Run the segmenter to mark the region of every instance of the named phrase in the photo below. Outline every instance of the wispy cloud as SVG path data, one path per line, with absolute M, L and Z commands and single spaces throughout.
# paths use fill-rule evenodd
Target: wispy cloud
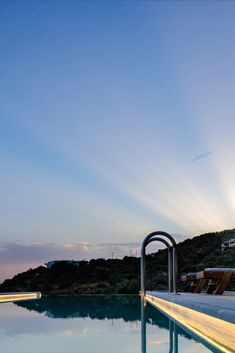
M 137 251 L 139 253 L 140 243 L 102 244 L 90 244 L 86 242 L 76 243 L 64 243 L 59 244 L 53 243 L 37 243 L 31 242 L 25 243 L 7 242 L 5 243 L 1 243 L 0 248 L 0 264 L 1 268 L 0 281 L 1 281 L 29 268 L 41 265 L 50 260 L 77 259 L 81 260 L 84 259 L 88 260 L 94 258 L 109 258 L 113 257 L 121 258 L 126 255 L 135 255 Z
M 35 242 L 31 242 L 2 242 L 0 245 L 0 260 L 1 272 L 0 279 L 1 281 L 16 274 L 17 273 L 24 270 L 41 265 L 48 261 L 53 260 L 73 259 L 80 260 L 84 259 L 89 260 L 95 258 L 122 258 L 125 256 L 140 256 L 141 242 L 133 242 L 127 243 L 123 242 L 119 243 L 109 243 L 91 244 L 87 242 L 75 243 L 50 243 L 52 242 L 45 243 Z M 147 251 L 153 252 L 162 247 L 161 244 L 152 244 Z M 179 241 L 184 240 L 185 236 L 176 235 L 175 238 Z
M 212 151 L 208 151 L 206 152 L 201 154 L 197 156 L 192 159 L 192 162 L 194 162 L 198 160 L 208 156 L 212 154 L 214 152 Z

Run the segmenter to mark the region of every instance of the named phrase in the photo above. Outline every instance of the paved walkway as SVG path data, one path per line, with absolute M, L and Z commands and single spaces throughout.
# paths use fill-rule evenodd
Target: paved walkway
M 146 293 L 176 304 L 178 304 L 191 309 L 196 310 L 203 313 L 235 324 L 235 292 L 230 293 L 225 291 L 225 295 L 218 296 L 216 295 L 196 294 L 188 293 L 171 294 L 164 292 L 151 291 Z

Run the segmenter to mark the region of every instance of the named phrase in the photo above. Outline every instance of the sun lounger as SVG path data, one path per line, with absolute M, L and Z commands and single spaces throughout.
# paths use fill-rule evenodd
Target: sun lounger
M 201 293 L 204 288 L 206 288 L 206 294 L 211 294 L 222 295 L 227 286 L 231 281 L 235 281 L 235 268 L 206 268 L 206 270 L 195 273 L 189 273 L 188 275 L 180 277 L 182 281 L 191 281 L 190 292 L 195 293 Z
M 198 283 L 198 280 L 196 278 L 196 273 L 191 273 L 193 272 L 189 273 L 188 274 L 181 277 L 181 281 L 186 282 L 190 282 L 190 285 L 188 289 L 187 287 L 187 291 L 189 292 L 192 292 L 193 293 Z

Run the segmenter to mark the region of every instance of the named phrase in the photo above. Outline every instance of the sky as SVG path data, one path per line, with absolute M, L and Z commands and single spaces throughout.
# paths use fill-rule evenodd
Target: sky
M 142 240 L 150 231 L 162 229 L 174 235 L 177 241 L 206 232 L 234 228 L 235 202 L 234 163 L 235 99 L 235 42 L 235 3 L 230 1 L 18 1 L 0 1 L 0 251 L 1 279 L 27 268 L 55 258 L 83 258 L 121 256 L 138 252 Z

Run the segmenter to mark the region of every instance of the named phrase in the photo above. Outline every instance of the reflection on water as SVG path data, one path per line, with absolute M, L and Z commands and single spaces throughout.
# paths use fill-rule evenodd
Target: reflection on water
M 27 301 L 0 305 L 0 327 L 1 351 L 5 353 L 53 353 L 72 352 L 97 353 L 150 353 L 154 352 L 161 353 L 204 353 L 212 351 L 201 343 L 197 342 L 186 332 L 149 304 L 146 308 L 142 306 L 138 296 L 79 296 L 77 297 L 49 297 L 36 301 Z
M 184 335 L 188 340 L 192 339 L 191 335 L 186 333 L 173 321 L 169 319 L 168 318 L 169 341 L 169 353 L 179 353 L 179 335 Z M 147 325 L 148 315 L 146 307 L 144 303 L 145 302 L 141 302 L 141 353 L 147 353 Z M 210 351 L 215 353 L 219 352 L 218 350 L 212 347 L 205 343 L 209 350 Z M 151 308 L 155 311 L 157 309 Z M 165 315 L 164 318 L 166 319 Z

